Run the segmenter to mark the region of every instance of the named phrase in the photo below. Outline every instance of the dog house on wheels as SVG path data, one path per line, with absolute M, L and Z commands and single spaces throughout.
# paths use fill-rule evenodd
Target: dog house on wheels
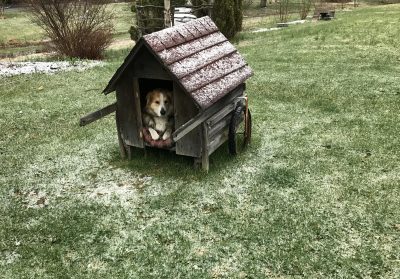
M 116 103 L 99 110 L 86 116 L 81 119 L 81 126 L 88 124 L 112 112 L 116 111 L 116 124 L 121 154 L 122 158 L 134 156 L 134 148 L 143 148 L 161 146 L 148 141 L 143 134 L 142 110 L 146 104 L 146 94 L 150 91 L 157 88 L 164 88 L 173 92 L 175 128 L 171 137 L 173 145 L 166 148 L 180 155 L 193 157 L 196 164 L 200 164 L 205 171 L 209 169 L 209 156 L 228 139 L 230 152 L 235 155 L 239 131 L 244 136 L 242 140 L 245 145 L 249 142 L 251 134 L 251 118 L 245 94 L 245 81 L 252 75 L 252 71 L 236 49 L 219 30 L 209 17 L 203 17 L 184 24 L 162 30 L 142 37 L 138 41 L 123 63 L 111 79 L 103 92 L 107 94 L 116 91 Z M 241 126 L 241 131 L 236 130 Z

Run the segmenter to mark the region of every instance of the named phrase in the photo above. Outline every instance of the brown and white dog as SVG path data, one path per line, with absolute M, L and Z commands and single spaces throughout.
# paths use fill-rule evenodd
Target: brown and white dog
M 146 97 L 146 105 L 142 114 L 143 122 L 144 127 L 148 129 L 150 133 L 153 140 L 157 140 L 160 139 L 165 140 L 170 138 L 172 131 L 174 127 L 174 112 L 173 103 L 172 92 L 165 89 L 159 89 L 155 89 L 149 92 Z

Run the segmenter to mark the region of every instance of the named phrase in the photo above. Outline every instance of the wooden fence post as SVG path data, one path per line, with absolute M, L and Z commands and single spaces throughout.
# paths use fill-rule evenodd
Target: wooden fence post
M 214 4 L 214 0 L 209 0 L 208 3 L 210 6 L 208 8 L 208 16 L 211 17 L 212 17 L 212 12 L 213 8 L 212 10 Z
M 164 0 L 164 27 L 167 28 L 171 27 L 172 26 L 171 23 L 171 1 L 169 0 Z

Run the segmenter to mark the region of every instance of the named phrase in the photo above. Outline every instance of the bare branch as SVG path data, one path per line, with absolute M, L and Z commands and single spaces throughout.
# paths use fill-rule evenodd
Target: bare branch
M 29 0 L 32 14 L 32 20 L 42 28 L 51 40 L 53 49 L 59 53 L 66 56 L 93 59 L 101 58 L 102 53 L 112 40 L 112 34 L 113 28 L 112 23 L 113 15 L 110 11 L 106 9 L 105 0 Z

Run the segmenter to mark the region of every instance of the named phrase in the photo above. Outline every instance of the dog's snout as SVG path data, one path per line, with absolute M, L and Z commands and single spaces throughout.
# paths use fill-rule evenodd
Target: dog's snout
M 161 112 L 160 110 L 161 115 L 165 115 L 166 113 L 166 112 L 165 108 L 161 108 Z

